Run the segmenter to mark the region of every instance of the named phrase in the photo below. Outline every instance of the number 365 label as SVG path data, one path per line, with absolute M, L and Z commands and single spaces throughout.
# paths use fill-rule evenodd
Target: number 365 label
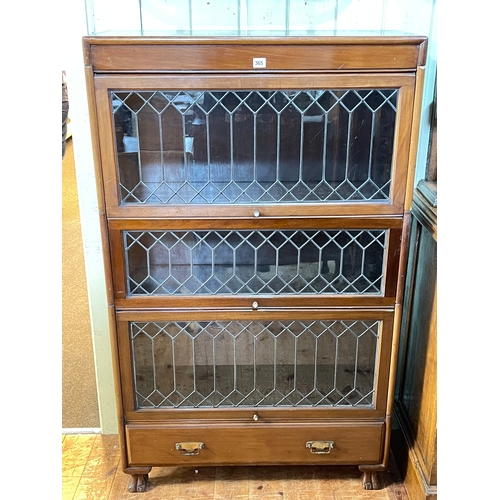
M 266 58 L 253 58 L 253 66 L 254 70 L 256 67 L 257 69 L 262 68 L 266 68 Z

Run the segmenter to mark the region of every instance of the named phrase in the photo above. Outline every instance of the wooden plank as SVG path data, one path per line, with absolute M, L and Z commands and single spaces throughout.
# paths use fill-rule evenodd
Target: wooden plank
M 94 434 L 67 435 L 63 443 L 62 458 L 62 477 L 81 477 L 85 468 L 89 456 L 92 450 L 96 435 Z
M 94 70 L 102 72 L 131 71 L 153 72 L 170 71 L 246 71 L 257 72 L 253 67 L 253 58 L 266 58 L 265 71 L 296 70 L 320 71 L 329 70 L 406 70 L 415 68 L 418 60 L 418 48 L 413 46 L 394 46 L 385 51 L 383 46 L 367 46 L 362 48 L 356 45 L 328 46 L 323 45 L 309 46 L 297 45 L 293 47 L 250 45 L 241 46 L 223 45 L 205 46 L 201 45 L 196 47 L 179 45 L 173 46 L 144 45 L 135 47 L 123 46 L 94 46 L 91 50 Z M 293 55 L 289 57 L 288 50 L 293 50 Z

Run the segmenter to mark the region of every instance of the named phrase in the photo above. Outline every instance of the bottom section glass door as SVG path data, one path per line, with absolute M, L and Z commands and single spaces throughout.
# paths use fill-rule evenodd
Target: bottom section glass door
M 125 347 L 131 369 L 128 378 L 133 394 L 133 409 L 175 409 L 242 408 L 339 407 L 374 408 L 382 354 L 387 357 L 387 348 L 382 352 L 383 319 L 327 319 L 323 317 L 307 319 L 281 319 L 288 314 L 282 314 L 280 319 L 182 320 L 177 319 L 133 320 L 122 323 L 120 344 Z

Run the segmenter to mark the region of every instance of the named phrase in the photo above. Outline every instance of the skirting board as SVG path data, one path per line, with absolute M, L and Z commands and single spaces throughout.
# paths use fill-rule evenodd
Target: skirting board
M 62 430 L 62 434 L 101 434 L 101 428 L 63 428 Z

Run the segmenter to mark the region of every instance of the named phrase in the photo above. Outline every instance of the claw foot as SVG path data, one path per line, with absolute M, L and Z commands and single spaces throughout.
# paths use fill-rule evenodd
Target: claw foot
M 366 490 L 372 490 L 377 489 L 377 475 L 376 471 L 363 471 L 363 480 L 362 478 L 363 488 Z
M 129 483 L 128 487 L 128 491 L 133 493 L 138 492 L 145 492 L 147 487 L 148 474 L 133 474 Z

